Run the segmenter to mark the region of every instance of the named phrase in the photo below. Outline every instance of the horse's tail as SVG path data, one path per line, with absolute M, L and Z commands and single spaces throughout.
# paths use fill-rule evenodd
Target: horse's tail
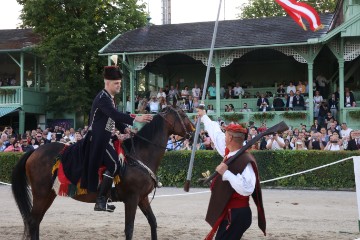
M 34 150 L 27 152 L 20 158 L 18 162 L 15 166 L 12 172 L 11 180 L 12 186 L 12 190 L 14 197 L 23 219 L 25 227 L 24 234 L 26 235 L 28 228 L 28 219 L 29 219 L 32 207 L 32 203 L 30 190 L 28 184 L 25 167 L 27 160 L 34 151 Z

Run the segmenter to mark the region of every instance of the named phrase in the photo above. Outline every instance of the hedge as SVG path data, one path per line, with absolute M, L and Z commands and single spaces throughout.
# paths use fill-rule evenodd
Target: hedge
M 295 173 L 323 165 L 356 155 L 360 155 L 360 151 L 294 151 L 290 150 L 280 151 L 268 151 L 251 151 L 257 160 L 261 180 L 267 180 Z M 339 190 L 346 189 L 355 189 L 355 185 L 353 163 L 352 159 L 341 163 L 332 165 L 312 172 L 276 181 L 263 184 L 263 186 L 272 187 L 282 187 L 298 189 L 312 189 L 310 188 Z M 183 187 L 187 174 L 191 151 L 172 151 L 166 153 L 157 174 L 160 180 L 164 186 Z M 191 187 L 205 187 L 198 180 L 206 170 L 213 172 L 215 168 L 222 159 L 222 158 L 216 151 L 200 150 L 196 152 L 192 176 Z M 22 154 L 17 153 L 0 153 L 0 181 L 5 182 L 10 182 L 11 169 Z

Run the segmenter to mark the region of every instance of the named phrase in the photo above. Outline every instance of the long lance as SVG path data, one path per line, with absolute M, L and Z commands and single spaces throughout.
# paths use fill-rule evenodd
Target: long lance
M 208 61 L 205 79 L 203 87 L 202 98 L 202 105 L 206 95 L 206 91 L 208 83 L 209 76 L 211 64 L 212 64 L 213 52 L 217 33 L 219 17 L 222 3 L 222 0 L 220 0 L 218 10 L 217 18 L 215 22 L 214 30 L 212 38 L 211 46 Z M 197 121 L 195 134 L 194 138 L 192 151 L 189 166 L 187 175 L 187 179 L 184 185 L 184 191 L 188 192 L 190 187 L 190 183 L 192 175 L 192 171 L 193 167 L 196 148 L 197 142 L 198 142 L 200 127 L 200 118 L 198 118 Z

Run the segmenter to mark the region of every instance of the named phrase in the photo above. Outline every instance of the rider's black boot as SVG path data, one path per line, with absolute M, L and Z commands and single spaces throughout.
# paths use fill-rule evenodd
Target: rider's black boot
M 98 197 L 97 195 L 96 203 L 94 209 L 96 211 L 104 211 L 113 212 L 115 208 L 115 206 L 107 203 L 107 197 L 106 197 L 109 190 L 111 189 L 113 181 L 113 177 L 111 177 L 111 175 L 108 171 L 104 171 L 106 172 L 103 175 L 103 179 L 99 188 Z

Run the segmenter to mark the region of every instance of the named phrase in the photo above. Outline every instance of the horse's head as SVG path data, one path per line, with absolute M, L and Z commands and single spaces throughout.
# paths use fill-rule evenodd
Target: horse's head
M 163 117 L 169 126 L 170 132 L 170 134 L 173 134 L 181 136 L 186 138 L 190 138 L 192 134 L 195 130 L 195 126 L 194 125 L 183 110 L 177 107 L 169 106 L 168 106 L 162 110 L 159 114 Z

